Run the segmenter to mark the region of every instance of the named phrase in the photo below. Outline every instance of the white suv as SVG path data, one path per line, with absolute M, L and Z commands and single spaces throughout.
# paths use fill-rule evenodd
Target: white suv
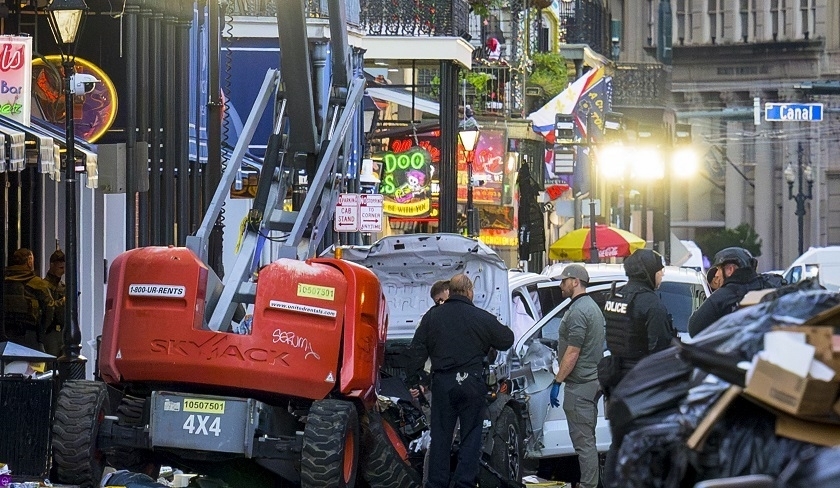
M 388 358 L 397 359 L 413 336 L 422 314 L 433 304 L 428 292 L 435 281 L 449 278 L 458 273 L 467 273 L 475 283 L 474 304 L 494 314 L 514 331 L 515 341 L 511 349 L 497 358 L 494 368 L 496 376 L 510 385 L 509 395 L 498 395 L 491 409 L 490 441 L 484 444 L 491 465 L 512 480 L 522 475 L 523 457 L 536 460 L 574 455 L 563 408 L 549 408 L 549 396 L 557 361 L 556 349 L 559 323 L 571 300 L 562 298 L 558 281 L 551 277 L 560 273 L 562 266 L 551 266 L 541 274 L 507 269 L 502 259 L 491 249 L 478 241 L 454 234 L 410 234 L 386 237 L 369 246 L 353 246 L 342 249 L 343 258 L 360 264 L 372 270 L 380 280 L 389 308 L 388 340 L 386 346 L 386 371 L 392 366 Z M 677 308 L 669 309 L 684 332 L 691 311 L 697 308 L 709 291 L 701 273 L 667 268 L 661 293 L 670 293 L 671 283 L 675 283 L 680 300 L 669 297 L 665 302 L 678 303 L 687 293 L 690 309 L 687 316 Z M 601 304 L 614 283 L 619 288 L 628 281 L 621 265 L 586 265 L 592 279 L 588 289 Z M 605 453 L 611 442 L 609 426 L 604 416 L 603 402 L 599 402 L 599 415 L 596 429 L 597 449 Z M 518 418 L 518 422 L 510 423 L 511 417 Z M 496 486 L 483 481 L 481 486 Z

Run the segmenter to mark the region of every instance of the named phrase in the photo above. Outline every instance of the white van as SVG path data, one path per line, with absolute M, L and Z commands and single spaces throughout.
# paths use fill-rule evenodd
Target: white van
M 833 291 L 840 291 L 840 246 L 829 246 L 827 247 L 812 247 L 795 260 L 785 272 L 784 277 L 789 284 L 795 283 L 808 278 L 816 277 L 819 279 L 819 283 L 827 289 Z

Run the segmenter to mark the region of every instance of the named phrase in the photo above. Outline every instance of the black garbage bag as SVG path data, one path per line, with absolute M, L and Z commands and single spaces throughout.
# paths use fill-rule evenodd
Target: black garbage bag
M 686 433 L 679 423 L 671 417 L 658 423 L 635 429 L 625 436 L 618 453 L 613 475 L 609 477 L 609 487 L 632 487 L 671 488 L 683 486 L 693 486 L 693 479 L 687 479 L 686 474 L 689 468 L 689 451 L 685 444 Z
M 840 294 L 823 290 L 795 290 L 781 295 L 777 299 L 741 309 L 723 317 L 699 334 L 692 342 L 696 346 L 717 351 L 748 362 L 759 350 L 763 349 L 763 335 L 778 324 L 799 324 L 819 313 L 834 307 L 840 305 Z M 782 288 L 776 292 L 786 290 Z
M 132 488 L 157 488 L 161 487 L 165 488 L 167 485 L 162 484 L 145 474 L 132 472 L 125 470 L 121 470 L 113 473 L 103 480 L 103 486 L 107 488 L 109 487 Z
M 694 383 L 691 379 L 694 368 L 677 356 L 677 347 L 671 347 L 642 359 L 621 381 L 614 389 L 608 401 L 607 408 L 613 439 L 620 440 L 623 435 L 631 430 L 638 419 L 671 409 L 676 409 Z
M 689 343 L 680 343 L 677 345 L 679 358 L 690 364 L 727 382 L 741 387 L 745 386 L 745 371 L 737 366 L 743 359 L 732 353 L 720 353 L 710 348 Z
M 705 480 L 741 476 L 751 474 L 765 474 L 777 478 L 787 465 L 798 462 L 804 449 L 813 449 L 813 445 L 777 436 L 775 432 L 775 415 L 744 398 L 736 398 L 723 415 L 712 428 L 700 452 L 692 456 L 691 461 L 701 480 Z
M 836 449 L 814 446 L 801 450 L 799 458 L 790 463 L 782 472 L 777 479 L 777 486 L 789 488 L 811 488 L 835 486 L 840 483 L 840 449 Z

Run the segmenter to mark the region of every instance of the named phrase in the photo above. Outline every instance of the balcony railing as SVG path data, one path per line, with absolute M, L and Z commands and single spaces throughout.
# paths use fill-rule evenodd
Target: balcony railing
M 276 17 L 277 13 L 276 4 L 276 0 L 234 0 L 229 3 L 230 14 L 234 16 L 257 16 Z M 329 13 L 328 4 L 327 0 L 307 0 L 307 6 L 306 10 L 308 18 L 329 18 Z M 347 11 L 347 22 L 354 26 L 360 26 L 360 5 L 359 0 L 345 0 Z
M 481 80 L 481 76 L 485 78 L 484 86 L 477 87 L 469 83 L 466 84 L 466 98 L 476 115 L 504 117 L 510 116 L 514 108 L 513 106 L 515 85 L 512 81 L 512 73 L 510 67 L 505 65 L 487 65 L 473 64 L 472 71 L 467 75 L 470 80 Z
M 559 2 L 559 28 L 560 42 L 570 44 L 586 44 L 596 52 L 605 56 L 610 56 L 611 52 L 610 43 L 610 13 L 604 6 L 602 0 L 576 0 L 569 2 Z
M 616 65 L 615 71 L 613 75 L 613 106 L 637 107 L 648 106 L 665 106 L 669 103 L 670 91 L 670 73 L 661 64 L 645 64 L 621 63 Z
M 460 36 L 468 32 L 469 5 L 463 0 L 361 0 L 361 25 L 366 34 L 372 36 L 427 36 L 431 37 L 446 36 Z M 409 58 L 411 53 L 405 53 Z

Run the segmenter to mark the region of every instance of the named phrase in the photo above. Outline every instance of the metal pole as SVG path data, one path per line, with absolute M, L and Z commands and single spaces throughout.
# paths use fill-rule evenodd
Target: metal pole
M 480 232 L 478 215 L 477 210 L 474 206 L 473 193 L 473 163 L 475 150 L 466 152 L 466 159 L 468 180 L 467 185 L 467 209 L 466 213 L 467 221 L 467 233 L 469 237 L 478 237 Z
M 457 80 L 460 67 L 452 61 L 441 61 L 440 107 L 441 145 L 439 204 L 439 232 L 454 233 L 457 226 L 457 170 L 456 166 L 457 136 L 457 110 L 458 106 L 457 93 Z
M 590 263 L 597 264 L 601 261 L 598 252 L 596 234 L 597 227 L 596 220 L 596 205 L 595 201 L 596 189 L 596 165 L 592 134 L 593 127 L 591 114 L 587 114 L 587 145 L 589 149 L 588 158 L 589 156 L 589 202 L 590 224 Z
M 59 363 L 61 378 L 66 379 L 85 379 L 85 359 L 80 355 L 81 345 L 81 336 L 78 320 L 78 273 L 76 203 L 75 144 L 73 109 L 73 97 L 71 79 L 75 71 L 75 60 L 68 56 L 63 62 L 65 80 L 65 121 L 66 139 L 65 168 L 65 256 L 66 272 L 65 276 L 66 296 L 63 337 L 64 342 L 63 353 Z

